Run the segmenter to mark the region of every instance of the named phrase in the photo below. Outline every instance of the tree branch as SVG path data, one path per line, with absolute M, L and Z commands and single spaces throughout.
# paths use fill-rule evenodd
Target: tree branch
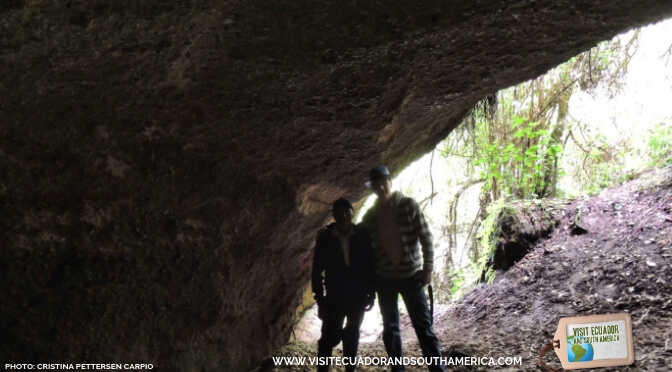
M 434 154 L 434 150 L 432 150 L 432 152 L 430 160 L 430 167 L 429 171 L 431 187 L 431 195 L 434 195 L 434 184 L 433 180 L 432 169 Z M 433 196 L 430 200 L 430 205 L 432 205 L 433 201 Z
M 665 64 L 666 67 L 669 61 L 671 55 L 672 57 L 672 43 L 668 48 L 668 49 L 658 58 L 662 60 L 664 58 L 662 57 L 667 57 Z

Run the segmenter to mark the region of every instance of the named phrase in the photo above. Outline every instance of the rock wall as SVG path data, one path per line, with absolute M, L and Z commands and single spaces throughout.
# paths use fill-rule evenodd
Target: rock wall
M 457 125 L 467 111 L 487 94 L 535 76 L 619 32 L 672 16 L 672 2 L 661 0 L 573 1 L 568 0 L 363 2 L 337 1 L 92 0 L 88 1 L 14 0 L 0 3 L 0 297 L 0 362 L 153 363 L 160 370 L 246 370 L 287 340 L 308 278 L 313 234 L 327 220 L 329 204 L 339 195 L 358 199 L 366 193 L 362 185 L 369 168 L 383 161 L 396 171 L 430 149 Z

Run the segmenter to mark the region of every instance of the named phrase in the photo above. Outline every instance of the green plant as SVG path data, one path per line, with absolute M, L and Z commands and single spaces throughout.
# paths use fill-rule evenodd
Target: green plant
M 484 144 L 477 149 L 474 164 L 480 171 L 479 177 L 486 180 L 485 185 L 486 190 L 491 191 L 496 190 L 495 199 L 502 195 L 523 199 L 540 197 L 548 195 L 549 172 L 553 169 L 556 158 L 562 153 L 562 145 L 554 141 L 547 129 L 539 128 L 540 124 L 514 115 L 512 119 L 511 128 L 515 130 L 511 136 L 496 138 L 493 143 Z
M 473 259 L 475 266 L 479 273 L 485 271 L 484 274 L 486 282 L 491 283 L 495 277 L 495 273 L 490 264 L 494 255 L 501 233 L 502 221 L 511 218 L 519 221 L 519 214 L 516 208 L 506 203 L 504 199 L 499 199 L 490 204 L 487 209 L 487 216 L 482 223 L 481 228 L 477 236 L 479 243 L 478 254 Z
M 652 166 L 672 165 L 672 126 L 661 123 L 651 130 L 651 137 L 648 143 L 649 153 L 648 155 L 650 160 L 649 163 Z
M 452 301 L 456 301 L 463 297 L 468 291 L 470 286 L 477 281 L 477 268 L 474 262 L 471 262 L 468 266 L 450 270 L 447 274 L 450 281 L 450 287 L 448 291 L 449 296 Z

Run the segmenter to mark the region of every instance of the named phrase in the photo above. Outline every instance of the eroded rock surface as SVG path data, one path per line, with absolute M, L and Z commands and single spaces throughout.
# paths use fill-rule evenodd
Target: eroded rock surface
M 326 221 L 329 202 L 343 194 L 354 199 L 364 196 L 363 179 L 370 167 L 384 161 L 396 170 L 431 148 L 455 126 L 472 105 L 487 94 L 535 76 L 597 43 L 629 28 L 672 16 L 672 3 L 664 0 L 591 1 L 547 0 L 506 2 L 487 0 L 390 2 L 248 1 L 88 1 L 14 0 L 0 4 L 0 296 L 0 360 L 15 362 L 112 362 L 153 363 L 163 370 L 244 370 L 287 341 L 307 278 L 314 231 Z

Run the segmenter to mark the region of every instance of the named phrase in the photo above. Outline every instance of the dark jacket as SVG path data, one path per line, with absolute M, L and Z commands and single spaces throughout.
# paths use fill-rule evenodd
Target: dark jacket
M 314 254 L 312 273 L 312 287 L 318 306 L 328 306 L 342 304 L 360 305 L 364 306 L 368 300 L 375 297 L 373 282 L 374 257 L 372 243 L 366 230 L 358 226 L 353 226 L 354 232 L 350 237 L 350 265 L 346 265 L 345 260 L 339 239 L 333 234 L 334 222 L 318 233 Z

